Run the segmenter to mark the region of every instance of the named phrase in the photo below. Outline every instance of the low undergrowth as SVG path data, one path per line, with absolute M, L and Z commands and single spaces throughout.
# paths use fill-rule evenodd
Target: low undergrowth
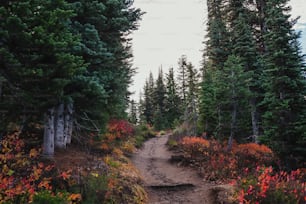
M 22 204 L 26 203 L 43 204 L 73 204 L 86 203 L 84 204 L 117 203 L 142 204 L 147 202 L 147 195 L 142 186 L 142 180 L 138 172 L 131 163 L 128 157 L 135 150 L 135 146 L 141 146 L 143 141 L 140 142 L 135 136 L 136 130 L 132 125 L 123 120 L 111 120 L 107 128 L 107 132 L 102 135 L 89 134 L 87 144 L 91 150 L 89 154 L 81 150 L 84 148 L 69 149 L 60 151 L 51 159 L 43 158 L 40 147 L 28 148 L 25 143 L 25 140 L 20 138 L 20 133 L 18 132 L 8 135 L 1 140 L 0 147 L 0 166 L 2 167 L 0 173 L 0 204 Z M 146 138 L 153 136 L 148 128 L 144 128 L 138 133 L 138 137 Z
M 49 203 L 79 203 L 81 199 L 81 194 L 73 192 L 68 192 L 67 185 L 72 184 L 70 178 L 70 171 L 63 171 L 61 172 L 57 169 L 52 161 L 43 159 L 40 155 L 41 149 L 37 148 L 32 148 L 28 150 L 25 146 L 25 141 L 20 138 L 20 132 L 16 132 L 6 136 L 0 141 L 0 163 L 1 167 L 0 178 L 0 203 L 11 204 L 17 204 L 30 203 L 39 204 L 48 202 Z
M 198 170 L 200 175 L 209 181 L 220 182 L 224 183 L 229 182 L 235 185 L 236 193 L 233 197 L 233 203 L 306 203 L 306 198 L 305 181 L 306 177 L 305 170 L 301 169 L 291 172 L 277 171 L 271 167 L 276 166 L 279 170 L 278 161 L 271 149 L 266 146 L 253 143 L 241 144 L 234 144 L 231 152 L 227 148 L 227 144 L 214 140 L 208 140 L 198 137 L 183 137 L 176 145 L 176 149 L 180 150 L 182 155 L 184 164 L 192 166 Z

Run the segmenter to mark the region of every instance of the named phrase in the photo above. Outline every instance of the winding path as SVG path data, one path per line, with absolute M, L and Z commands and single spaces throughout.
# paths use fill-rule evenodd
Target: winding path
M 154 204 L 211 204 L 216 203 L 215 200 L 213 191 L 214 185 L 207 183 L 200 178 L 194 170 L 186 167 L 180 167 L 175 164 L 170 163 L 170 159 L 172 154 L 167 148 L 166 145 L 169 135 L 162 136 L 151 139 L 144 144 L 143 148 L 138 151 L 132 158 L 134 165 L 138 168 L 144 179 L 145 184 L 149 197 L 149 203 Z

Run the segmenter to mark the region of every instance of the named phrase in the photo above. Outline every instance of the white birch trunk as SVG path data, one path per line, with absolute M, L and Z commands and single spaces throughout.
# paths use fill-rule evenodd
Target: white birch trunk
M 71 103 L 69 103 L 66 108 L 65 115 L 65 129 L 64 131 L 66 139 L 67 144 L 71 144 L 72 133 L 73 127 L 73 104 Z
M 0 76 L 0 101 L 2 98 L 2 92 L 3 82 Z
M 237 101 L 234 101 L 232 105 L 233 105 L 232 113 L 231 114 L 232 116 L 231 121 L 231 125 L 230 136 L 228 142 L 228 150 L 229 152 L 232 148 L 234 138 L 235 134 L 236 127 L 237 115 L 238 105 Z
M 259 133 L 258 118 L 257 107 L 256 109 L 255 99 L 251 99 L 250 101 L 251 111 L 252 126 L 253 134 L 253 138 L 254 142 L 258 144 L 259 142 Z
M 44 131 L 43 150 L 43 154 L 48 157 L 52 157 L 54 154 L 54 108 L 50 108 L 44 116 Z
M 64 105 L 62 102 L 59 106 L 58 104 L 56 115 L 55 124 L 55 147 L 63 149 L 66 148 L 66 139 L 64 133 Z

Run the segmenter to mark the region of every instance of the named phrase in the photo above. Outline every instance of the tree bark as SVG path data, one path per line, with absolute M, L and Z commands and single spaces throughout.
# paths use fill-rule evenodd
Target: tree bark
M 58 105 L 56 113 L 55 124 L 55 147 L 63 149 L 64 148 L 66 148 L 66 140 L 64 132 L 64 125 L 65 127 L 64 120 L 64 104 L 62 103 Z
M 256 104 L 256 100 L 257 99 L 253 98 L 250 100 L 251 112 L 252 125 L 253 137 L 253 141 L 258 144 L 259 142 L 259 129 L 258 114 Z
M 236 126 L 237 116 L 238 103 L 239 102 L 235 101 L 233 103 L 232 115 L 231 122 L 231 128 L 230 135 L 228 143 L 228 150 L 229 152 L 232 148 L 233 141 L 235 133 Z
M 2 98 L 2 93 L 3 81 L 0 76 L 0 102 Z
M 65 132 L 66 142 L 67 144 L 71 144 L 72 135 L 73 125 L 73 103 L 69 103 L 68 105 L 67 103 L 65 114 L 65 127 L 64 134 Z
M 44 118 L 44 131 L 43 150 L 43 154 L 48 157 L 52 157 L 54 154 L 54 108 L 51 108 L 45 113 Z

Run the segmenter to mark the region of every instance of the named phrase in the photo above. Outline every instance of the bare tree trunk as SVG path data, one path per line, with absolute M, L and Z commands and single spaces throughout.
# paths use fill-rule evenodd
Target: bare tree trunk
M 73 127 L 73 105 L 74 104 L 70 103 L 66 106 L 65 117 L 65 127 L 64 132 L 66 139 L 67 144 L 71 144 L 72 133 Z
M 250 100 L 251 112 L 252 126 L 253 134 L 253 138 L 254 142 L 258 144 L 259 142 L 259 131 L 258 118 L 258 114 L 255 100 L 257 99 L 253 98 Z
M 222 126 L 222 122 L 221 109 L 221 104 L 219 103 L 217 107 L 218 121 L 218 123 L 216 128 L 216 132 L 215 133 L 217 137 L 221 131 Z
M 2 98 L 2 93 L 3 81 L 0 75 L 0 102 Z
M 230 135 L 228 143 L 228 150 L 229 152 L 232 148 L 233 141 L 235 133 L 236 127 L 237 116 L 238 102 L 234 99 L 235 101 L 233 103 L 232 115 L 231 122 L 231 128 Z
M 43 154 L 49 157 L 52 157 L 54 154 L 54 108 L 50 108 L 44 116 L 44 131 L 43 150 Z
M 60 148 L 66 148 L 66 139 L 64 133 L 64 104 L 62 103 L 58 105 L 57 110 L 55 116 L 56 114 L 55 123 L 55 147 Z

